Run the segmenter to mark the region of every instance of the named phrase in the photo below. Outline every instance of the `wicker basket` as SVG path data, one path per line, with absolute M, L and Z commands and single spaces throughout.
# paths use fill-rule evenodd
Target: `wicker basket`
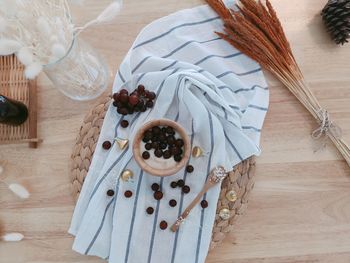
M 29 116 L 26 122 L 19 126 L 12 126 L 0 124 L 0 144 L 17 143 L 29 143 L 30 148 L 36 148 L 41 140 L 37 138 L 37 92 L 36 81 L 26 79 L 24 75 L 24 67 L 17 59 L 15 55 L 10 55 L 8 56 L 0 56 L 0 94 L 15 100 L 23 102 L 29 108 Z
M 217 213 L 212 235 L 211 249 L 221 243 L 227 234 L 233 230 L 233 225 L 239 215 L 243 214 L 247 206 L 249 194 L 254 185 L 255 165 L 255 158 L 253 157 L 236 166 L 222 184 L 220 196 L 217 206 Z M 72 162 L 71 174 L 72 190 L 73 195 L 77 199 L 88 171 L 104 119 L 105 114 L 111 101 L 111 97 L 105 97 L 99 101 L 95 107 L 88 113 L 84 120 L 76 141 L 71 158 Z M 228 217 L 221 216 L 225 211 L 230 213 Z

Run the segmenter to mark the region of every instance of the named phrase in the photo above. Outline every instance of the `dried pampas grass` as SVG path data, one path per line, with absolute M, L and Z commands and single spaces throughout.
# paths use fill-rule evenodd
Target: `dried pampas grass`
M 260 0 L 240 0 L 237 5 L 237 11 L 226 7 L 222 0 L 206 0 L 211 7 L 217 12 L 224 22 L 224 33 L 216 33 L 222 38 L 236 48 L 261 64 L 262 67 L 270 72 L 281 81 L 312 115 L 316 119 L 320 126 L 312 134 L 313 139 L 323 139 L 329 137 L 350 166 L 350 151 L 349 147 L 342 138 L 341 133 L 341 129 L 330 119 L 328 111 L 322 107 L 312 92 L 307 83 L 295 59 L 281 24 L 274 9 L 269 0 L 264 1 L 264 3 Z M 324 144 L 326 140 L 322 140 Z

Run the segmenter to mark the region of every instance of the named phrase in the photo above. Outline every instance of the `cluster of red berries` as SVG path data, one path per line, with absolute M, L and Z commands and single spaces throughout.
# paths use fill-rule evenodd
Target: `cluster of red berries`
M 139 85 L 134 91 L 130 93 L 125 89 L 123 89 L 113 95 L 114 100 L 113 105 L 117 108 L 117 112 L 122 115 L 126 115 L 130 114 L 130 115 L 136 112 L 145 112 L 148 108 L 152 108 L 154 105 L 154 101 L 156 97 L 155 93 L 145 89 L 144 85 Z

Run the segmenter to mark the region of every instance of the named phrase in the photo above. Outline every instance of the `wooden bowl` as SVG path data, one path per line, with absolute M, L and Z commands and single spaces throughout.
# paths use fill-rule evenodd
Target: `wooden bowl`
M 166 119 L 159 119 L 155 120 L 145 123 L 136 134 L 135 139 L 133 145 L 133 151 L 134 157 L 136 161 L 142 170 L 152 175 L 160 177 L 164 177 L 172 175 L 176 173 L 184 167 L 187 163 L 190 157 L 191 151 L 191 144 L 189 138 L 184 129 L 180 125 L 173 121 Z M 173 167 L 166 169 L 161 169 L 154 167 L 150 166 L 142 157 L 141 146 L 144 132 L 155 126 L 169 126 L 173 128 L 178 134 L 184 142 L 184 151 L 182 161 L 175 163 Z

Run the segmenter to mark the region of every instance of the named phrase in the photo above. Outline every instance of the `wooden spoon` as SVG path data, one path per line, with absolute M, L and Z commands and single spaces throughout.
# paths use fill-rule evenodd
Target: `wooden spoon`
M 208 190 L 224 180 L 228 174 L 223 167 L 219 166 L 219 167 L 214 168 L 210 174 L 206 183 L 203 188 L 198 194 L 196 197 L 189 205 L 184 211 L 182 214 L 171 227 L 171 231 L 176 232 L 177 231 L 181 223 L 185 222 L 184 221 L 190 213 L 193 208 L 199 203 L 204 195 Z

